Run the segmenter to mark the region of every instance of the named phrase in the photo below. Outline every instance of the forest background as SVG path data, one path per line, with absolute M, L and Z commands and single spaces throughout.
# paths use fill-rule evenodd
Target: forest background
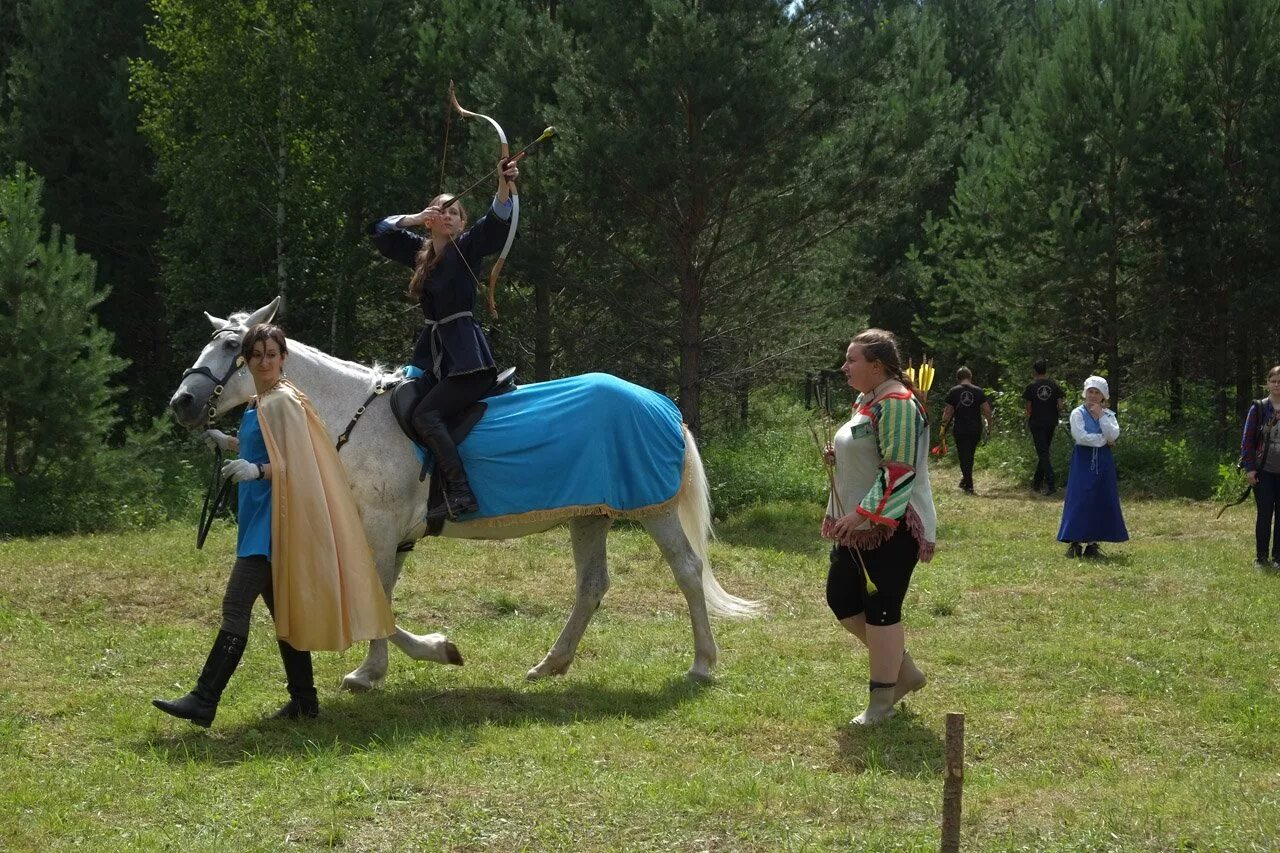
M 284 296 L 287 333 L 347 359 L 402 364 L 421 319 L 403 295 L 407 276 L 371 250 L 364 228 L 380 216 L 419 210 L 436 191 L 466 186 L 493 167 L 498 149 L 486 124 L 448 119 L 445 96 L 451 78 L 465 106 L 497 117 L 517 149 L 554 124 L 561 134 L 522 166 L 520 235 L 505 270 L 491 333 L 499 363 L 517 365 L 524 382 L 602 369 L 670 394 L 705 443 L 719 512 L 764 498 L 821 498 L 822 481 L 801 408 L 806 379 L 839 365 L 847 338 L 867 324 L 897 331 L 909 356 L 933 355 L 943 384 L 960 363 L 998 394 L 1001 427 L 984 460 L 1029 476 L 1019 397 L 1033 359 L 1044 356 L 1072 398 L 1084 375 L 1107 375 L 1127 433 L 1118 461 L 1128 489 L 1201 498 L 1228 491 L 1241 414 L 1280 352 L 1280 232 L 1280 5 L 1271 0 L 808 2 L 658 0 L 561 2 L 330 0 L 5 0 L 0 5 L 0 535 L 143 525 L 190 511 L 201 483 L 202 448 L 166 418 L 166 401 L 209 332 L 200 311 L 222 316 Z M 474 218 L 486 208 L 489 182 L 465 202 Z

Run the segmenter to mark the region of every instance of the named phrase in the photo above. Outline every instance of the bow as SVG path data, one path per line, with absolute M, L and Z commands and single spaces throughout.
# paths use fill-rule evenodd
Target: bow
M 1220 519 L 1227 509 L 1231 508 L 1240 504 L 1247 500 L 1255 487 L 1248 484 L 1242 494 L 1236 500 L 1221 507 L 1215 516 L 1215 519 Z
M 497 319 L 495 297 L 496 285 L 516 234 L 519 219 L 520 207 L 517 186 L 512 182 L 510 186 L 510 197 L 513 207 L 508 235 L 498 258 L 492 266 L 488 280 L 487 306 L 492 318 Z M 448 93 L 450 104 L 460 116 L 484 119 L 493 127 L 499 137 L 501 162 L 499 168 L 503 167 L 510 158 L 509 145 L 505 132 L 497 121 L 489 116 L 464 109 L 457 101 L 454 84 L 450 81 Z M 472 270 L 472 277 L 476 280 L 477 288 L 480 288 L 480 282 Z

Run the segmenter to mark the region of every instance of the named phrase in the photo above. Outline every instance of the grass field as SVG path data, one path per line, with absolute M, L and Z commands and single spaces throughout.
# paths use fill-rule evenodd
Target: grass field
M 1252 509 L 1241 506 L 1216 523 L 1207 504 L 1154 501 L 1126 505 L 1133 542 L 1112 548 L 1106 562 L 1068 562 L 1054 540 L 1060 504 L 979 479 L 979 497 L 957 495 L 945 471 L 939 476 L 940 552 L 917 571 L 905 612 L 909 647 L 932 680 L 894 720 L 865 731 L 847 725 L 866 697 L 866 663 L 824 608 L 825 548 L 817 536 L 818 507 L 761 506 L 722 523 L 712 560 L 726 590 L 768 600 L 769 615 L 750 622 L 716 622 L 721 655 L 717 682 L 701 687 L 682 680 L 693 651 L 684 603 L 655 546 L 637 528 L 623 527 L 611 536 L 612 588 L 566 677 L 532 685 L 522 677 L 553 642 L 571 601 L 572 567 L 565 530 L 510 543 L 424 542 L 397 590 L 397 619 L 411 631 L 446 631 L 467 657 L 464 668 L 415 663 L 394 650 L 385 688 L 368 695 L 341 694 L 336 684 L 364 652 L 316 655 L 323 717 L 307 724 L 265 722 L 286 694 L 265 608 L 256 617 L 248 651 L 209 732 L 162 715 L 148 701 L 188 690 L 212 639 L 234 540 L 224 525 L 198 553 L 187 526 L 142 533 L 0 542 L 0 849 L 232 850 L 338 846 L 351 850 L 936 850 L 941 806 L 944 713 L 960 709 L 968 715 L 963 844 L 979 850 L 1270 850 L 1280 843 L 1280 578 L 1251 568 Z

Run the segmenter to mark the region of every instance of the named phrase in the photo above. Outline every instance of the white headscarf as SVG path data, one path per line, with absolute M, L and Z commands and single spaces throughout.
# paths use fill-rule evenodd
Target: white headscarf
M 1104 399 L 1109 399 L 1109 387 L 1106 379 L 1096 375 L 1088 377 L 1084 382 L 1082 394 L 1086 392 L 1091 388 L 1097 389 L 1102 395 Z

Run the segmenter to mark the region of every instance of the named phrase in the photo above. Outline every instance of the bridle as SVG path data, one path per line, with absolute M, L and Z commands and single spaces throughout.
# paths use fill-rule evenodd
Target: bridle
M 223 392 L 226 385 L 235 374 L 244 364 L 244 359 L 242 355 L 237 355 L 224 375 L 220 378 L 214 375 L 212 371 L 206 366 L 197 366 L 186 369 L 182 374 L 181 381 L 192 375 L 204 376 L 215 384 L 207 402 L 206 429 L 211 428 L 217 413 L 217 401 Z M 238 332 L 240 328 L 225 328 L 217 331 L 211 336 L 211 340 L 216 340 L 221 334 Z
M 224 454 L 219 446 L 213 448 L 214 462 L 208 481 L 197 531 L 196 547 L 201 550 L 216 517 L 224 510 L 231 493 L 231 480 L 220 477 Z M 213 382 L 214 386 L 207 401 L 206 430 L 212 428 L 217 412 L 217 403 L 227 384 L 244 363 L 243 355 L 237 355 L 224 375 L 220 379 L 206 366 L 189 367 L 182 373 L 182 381 L 192 375 L 204 376 Z M 210 339 L 215 341 L 221 334 L 238 332 L 239 328 L 225 328 L 215 332 Z

